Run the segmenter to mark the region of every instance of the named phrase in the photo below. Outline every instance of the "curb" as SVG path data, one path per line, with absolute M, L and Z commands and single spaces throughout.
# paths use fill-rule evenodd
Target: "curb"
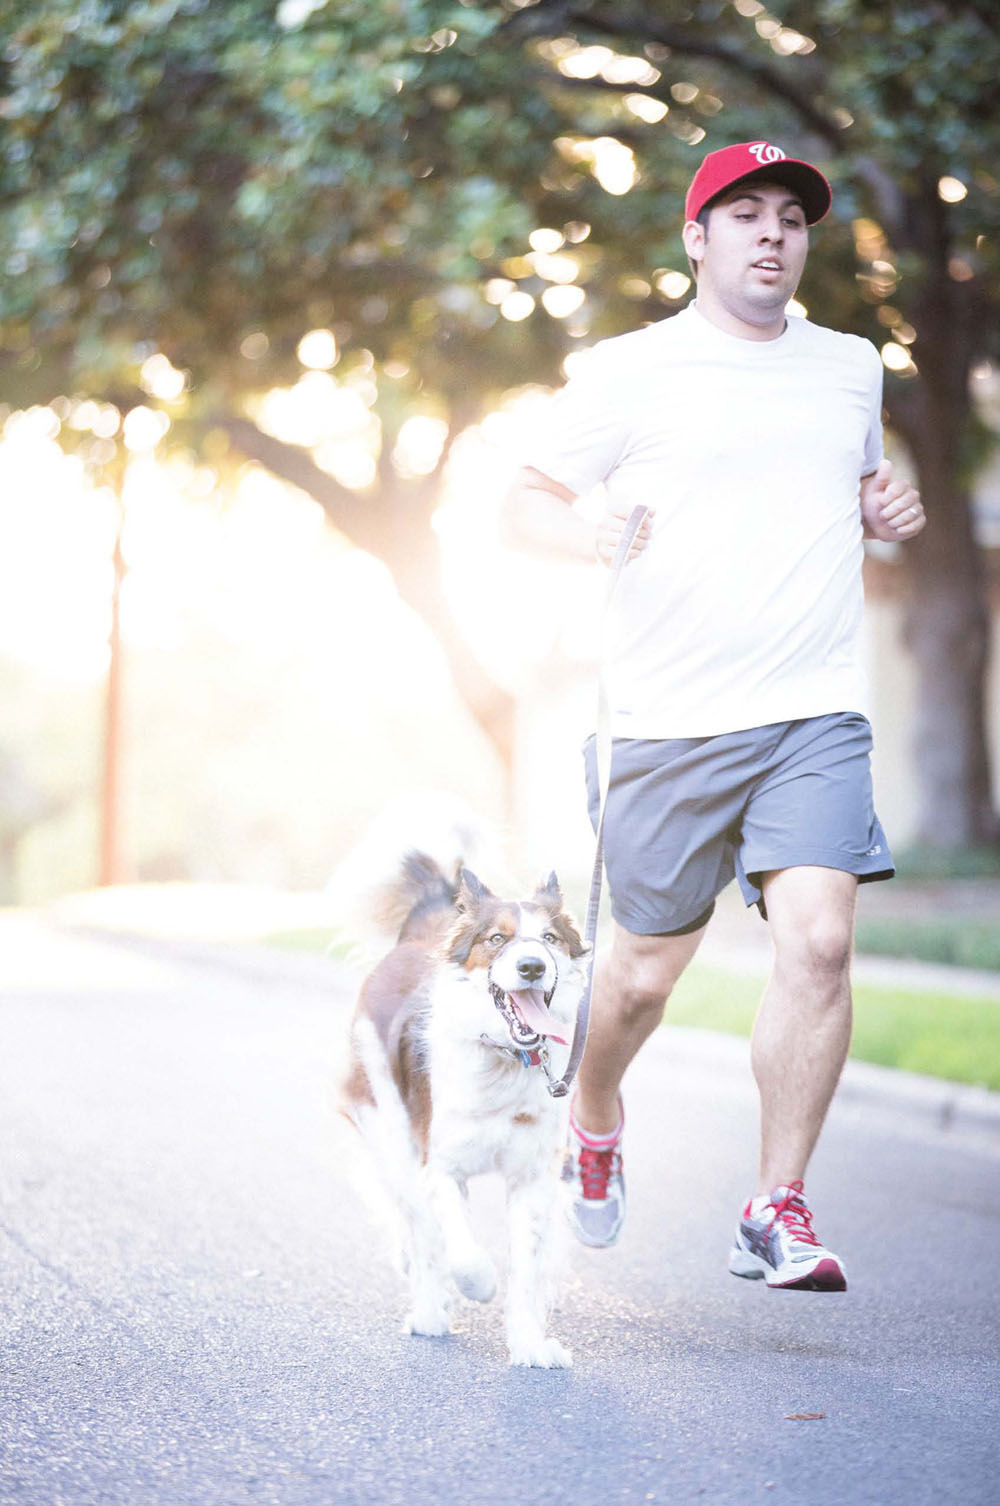
M 830 1113 L 846 1108 L 886 1113 L 897 1127 L 904 1123 L 940 1134 L 953 1142 L 964 1142 L 971 1148 L 1000 1154 L 1000 1092 L 851 1059 L 847 1060 Z M 666 1062 L 716 1074 L 723 1072 L 750 1082 L 749 1039 L 727 1033 L 666 1024 L 650 1041 L 646 1049 L 658 1050 Z

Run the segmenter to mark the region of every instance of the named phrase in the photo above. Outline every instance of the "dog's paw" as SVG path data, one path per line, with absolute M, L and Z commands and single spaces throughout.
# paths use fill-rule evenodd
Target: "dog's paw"
M 452 1268 L 451 1274 L 463 1296 L 471 1300 L 484 1303 L 491 1301 L 496 1294 L 497 1286 L 497 1272 L 492 1260 L 483 1250 L 475 1250 L 465 1260 L 455 1264 Z
M 521 1342 L 509 1344 L 509 1354 L 511 1366 L 543 1368 L 571 1368 L 573 1364 L 572 1353 L 554 1338 L 545 1338 L 529 1343 Z
M 450 1320 L 447 1308 L 428 1306 L 419 1308 L 408 1314 L 403 1323 L 403 1332 L 409 1335 L 429 1337 L 443 1337 L 451 1333 Z

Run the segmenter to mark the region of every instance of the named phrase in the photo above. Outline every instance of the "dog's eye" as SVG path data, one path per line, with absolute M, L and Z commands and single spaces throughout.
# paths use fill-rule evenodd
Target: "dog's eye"
M 550 944 L 559 944 L 560 938 L 554 931 L 545 931 L 542 938 L 545 943 Z
M 499 946 L 504 944 L 508 939 L 504 933 L 498 933 L 500 932 L 492 934 L 488 939 L 489 945 Z

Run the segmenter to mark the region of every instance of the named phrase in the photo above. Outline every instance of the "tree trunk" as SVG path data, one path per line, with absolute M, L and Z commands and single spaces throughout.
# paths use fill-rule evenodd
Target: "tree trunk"
M 990 642 L 990 616 L 982 558 L 971 538 L 969 499 L 935 445 L 933 430 L 925 442 L 914 447 L 920 486 L 931 518 L 924 533 L 904 547 L 910 586 L 904 620 L 905 639 L 918 669 L 918 688 L 912 728 L 915 763 L 920 793 L 919 843 L 941 848 L 991 844 L 1000 837 L 992 804 L 989 760 L 985 734 L 985 684 Z
M 918 684 L 913 727 L 914 760 L 920 792 L 918 843 L 937 848 L 989 845 L 1000 840 L 1000 829 L 992 802 L 990 764 L 986 733 L 985 683 L 990 650 L 991 618 L 984 557 L 974 538 L 971 499 L 962 477 L 962 446 L 972 421 L 968 374 L 973 347 L 967 314 L 943 277 L 923 284 L 913 304 L 913 320 L 919 332 L 917 351 L 921 376 L 910 397 L 890 404 L 890 415 L 913 455 L 929 520 L 923 533 L 902 547 L 908 582 L 903 634 L 917 666 Z

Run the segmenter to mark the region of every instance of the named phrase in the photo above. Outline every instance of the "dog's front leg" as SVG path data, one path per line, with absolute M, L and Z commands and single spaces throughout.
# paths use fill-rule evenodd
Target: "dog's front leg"
M 410 1286 L 411 1306 L 404 1323 L 404 1332 L 430 1337 L 443 1336 L 450 1332 L 449 1299 L 445 1248 L 431 1193 L 430 1178 L 426 1168 L 420 1168 L 414 1181 L 401 1199 L 400 1207 L 407 1235 L 406 1263 Z
M 488 1253 L 476 1242 L 469 1225 L 465 1186 L 443 1169 L 437 1168 L 429 1173 L 431 1181 L 431 1196 L 444 1239 L 447 1263 L 451 1274 L 462 1294 L 472 1300 L 488 1303 L 495 1295 L 497 1284 L 496 1269 Z
M 509 1242 L 509 1282 L 506 1309 L 507 1340 L 511 1365 L 566 1369 L 572 1365 L 572 1353 L 555 1339 L 545 1335 L 550 1302 L 555 1221 L 558 1216 L 558 1197 L 549 1179 L 537 1177 L 508 1184 Z

